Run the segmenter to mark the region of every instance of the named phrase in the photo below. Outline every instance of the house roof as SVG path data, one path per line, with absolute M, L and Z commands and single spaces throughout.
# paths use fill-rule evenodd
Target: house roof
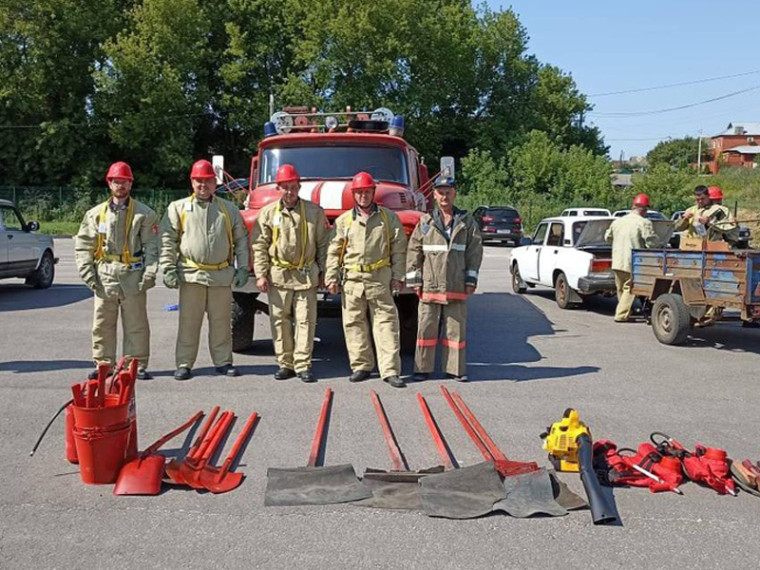
M 736 122 L 729 123 L 725 130 L 717 135 L 717 136 L 746 135 L 752 136 L 756 135 L 760 135 L 760 122 L 746 122 L 734 121 Z M 743 132 L 736 132 L 740 127 Z
M 724 153 L 729 152 L 736 152 L 740 154 L 746 154 L 751 155 L 760 154 L 760 145 L 743 145 L 726 149 L 722 149 Z

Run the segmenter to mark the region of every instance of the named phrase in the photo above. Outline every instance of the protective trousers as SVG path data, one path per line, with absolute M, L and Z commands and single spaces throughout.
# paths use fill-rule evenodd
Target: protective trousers
M 204 314 L 208 314 L 208 343 L 213 364 L 217 367 L 232 363 L 231 307 L 232 297 L 232 289 L 228 286 L 207 286 L 194 283 L 181 282 L 179 288 L 179 327 L 175 353 L 177 368 L 182 367 L 192 368 L 197 357 L 200 335 Z
M 123 354 L 135 357 L 139 362 L 140 368 L 147 368 L 150 350 L 150 331 L 146 306 L 146 291 L 138 294 L 126 296 L 121 293 L 116 297 L 105 299 L 95 295 L 92 334 L 92 350 L 94 362 L 108 362 L 113 364 L 116 360 L 117 330 L 117 323 L 120 311 L 122 324 L 122 346 Z
M 268 292 L 270 323 L 275 352 L 280 367 L 302 372 L 307 371 L 311 368 L 311 364 L 317 314 L 317 288 L 302 290 L 285 289 L 270 285 Z
M 440 336 L 442 347 L 442 364 L 446 373 L 457 376 L 466 375 L 466 339 L 467 306 L 466 301 L 451 301 L 447 304 L 420 302 L 418 314 L 418 329 L 415 356 L 415 372 L 424 373 L 434 372 L 436 348 Z
M 617 292 L 618 301 L 614 318 L 615 321 L 622 322 L 629 320 L 635 296 L 631 293 L 632 277 L 631 273 L 619 270 L 613 270 Z
M 346 281 L 343 288 L 342 303 L 342 316 L 344 333 L 350 365 L 352 372 L 374 370 L 375 360 L 371 344 L 370 328 L 368 320 L 368 311 L 377 355 L 378 367 L 381 378 L 387 378 L 391 376 L 400 376 L 401 368 L 398 313 L 390 289 L 386 287 L 379 287 L 374 290 L 372 295 L 368 296 L 362 285 Z

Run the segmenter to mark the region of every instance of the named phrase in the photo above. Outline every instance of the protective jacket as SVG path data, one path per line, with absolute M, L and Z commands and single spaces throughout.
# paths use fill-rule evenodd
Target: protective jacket
M 722 205 L 717 204 L 713 204 L 705 208 L 702 208 L 696 205 L 692 206 L 686 210 L 684 214 L 690 212 L 694 215 L 688 219 L 684 216 L 676 222 L 675 231 L 685 231 L 688 237 L 695 237 L 699 235 L 695 229 L 695 224 L 698 224 L 697 219 L 701 217 L 706 217 L 710 219 L 705 226 L 706 234 L 707 238 L 713 241 L 725 239 L 725 241 L 734 242 L 738 240 L 739 234 L 739 229 L 737 224 L 730 213 L 729 209 Z
M 406 282 L 409 287 L 422 287 L 422 301 L 446 304 L 450 301 L 466 299 L 465 285 L 476 286 L 483 253 L 481 234 L 471 215 L 454 207 L 453 221 L 448 234 L 439 210 L 435 210 L 432 215 L 426 214 L 421 218 L 410 239 L 407 255 L 407 267 Z
M 107 298 L 123 295 L 135 295 L 153 286 L 158 268 L 158 221 L 156 213 L 150 208 L 130 197 L 122 208 L 112 208 L 110 199 L 89 210 L 85 215 L 75 240 L 75 259 L 80 276 L 87 286 L 94 290 L 100 287 Z
M 180 281 L 208 286 L 232 286 L 236 263 L 238 268 L 248 268 L 250 259 L 248 232 L 238 208 L 232 203 L 214 196 L 209 202 L 201 201 L 192 196 L 170 203 L 162 222 L 161 253 L 161 265 L 165 273 L 173 270 L 177 271 Z
M 612 243 L 612 269 L 632 273 L 631 258 L 632 249 L 641 249 L 657 247 L 659 239 L 650 220 L 632 211 L 625 216 L 615 219 L 605 233 L 605 240 Z
M 260 212 L 254 227 L 253 243 L 254 271 L 257 278 L 268 277 L 271 284 L 281 288 L 296 290 L 304 290 L 317 287 L 319 274 L 324 272 L 330 232 L 324 210 L 319 206 L 307 200 L 300 199 L 292 209 L 284 208 L 281 199 L 264 207 Z

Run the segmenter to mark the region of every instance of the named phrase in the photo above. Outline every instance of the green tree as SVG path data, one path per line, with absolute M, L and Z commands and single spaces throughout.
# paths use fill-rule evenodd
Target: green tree
M 697 183 L 701 183 L 694 173 L 688 170 L 673 169 L 666 163 L 660 163 L 650 167 L 646 173 L 635 173 L 632 178 L 634 193 L 648 193 L 653 204 L 653 208 L 669 214 L 675 211 L 682 210 L 693 204 L 693 190 Z
M 653 166 L 659 164 L 664 164 L 678 168 L 687 168 L 689 164 L 697 162 L 697 158 L 699 145 L 699 139 L 694 137 L 688 137 L 659 142 L 653 149 L 648 152 L 647 159 L 649 166 Z M 709 145 L 703 144 L 703 161 L 709 152 Z

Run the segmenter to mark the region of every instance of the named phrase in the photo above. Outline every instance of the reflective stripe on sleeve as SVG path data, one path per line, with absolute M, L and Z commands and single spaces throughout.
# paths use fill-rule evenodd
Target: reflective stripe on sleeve
M 451 245 L 451 250 L 455 251 L 459 251 L 463 252 L 466 251 L 466 244 L 460 244 L 454 243 L 452 244 Z
M 448 251 L 447 246 L 442 244 L 423 244 L 422 248 L 424 252 L 444 252 Z

